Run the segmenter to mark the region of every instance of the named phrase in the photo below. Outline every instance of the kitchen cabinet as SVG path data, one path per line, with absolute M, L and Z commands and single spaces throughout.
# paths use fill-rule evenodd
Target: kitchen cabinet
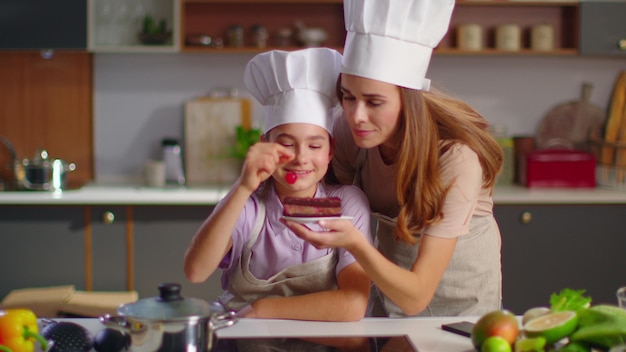
M 76 164 L 76 170 L 67 174 L 70 189 L 94 179 L 93 167 L 92 74 L 91 54 L 84 52 L 74 52 L 56 51 L 43 55 L 39 52 L 21 51 L 0 51 L 0 126 L 0 134 L 8 139 L 13 145 L 19 158 L 33 158 L 36 150 L 42 148 L 47 150 L 51 158 L 59 158 Z M 0 178 L 12 177 L 11 172 L 5 173 L 5 165 L 11 165 L 8 154 L 4 153 L 0 155 Z
M 626 56 L 626 21 L 624 21 L 624 15 L 626 12 L 626 2 L 622 1 L 585 1 L 581 3 L 581 24 L 580 51 L 581 55 L 595 55 Z
M 86 4 L 84 0 L 64 0 L 60 1 L 38 0 L 1 0 L 0 5 L 0 45 L 0 49 L 59 49 L 86 50 L 87 40 L 87 31 Z
M 200 284 L 189 283 L 184 276 L 183 267 L 184 254 L 194 234 L 213 209 L 209 206 L 135 206 L 133 210 L 134 248 L 134 289 L 138 292 L 140 297 L 150 297 L 158 294 L 157 285 L 163 282 L 176 282 L 181 284 L 182 295 L 210 300 L 215 300 L 222 291 L 220 284 L 221 271 L 217 270 L 208 280 Z
M 88 241 L 85 250 L 87 256 L 86 289 L 96 291 L 125 291 L 132 288 L 133 277 L 129 270 L 129 260 L 132 259 L 129 246 L 131 236 L 128 219 L 131 212 L 127 206 L 85 206 L 85 217 L 91 220 L 85 226 L 85 236 Z
M 148 52 L 155 53 L 179 51 L 180 25 L 179 6 L 179 0 L 87 0 L 88 28 L 88 49 L 92 52 Z M 142 30 L 145 15 L 150 15 L 156 24 L 163 19 L 172 35 L 162 43 L 143 44 L 140 39 L 139 34 Z
M 63 285 L 74 285 L 78 290 L 97 291 L 117 291 L 136 290 L 142 298 L 158 295 L 158 284 L 166 282 L 176 282 L 182 284 L 182 295 L 213 300 L 222 292 L 219 271 L 202 284 L 190 284 L 184 276 L 183 267 L 184 253 L 196 231 L 213 209 L 209 206 L 141 206 L 119 205 L 33 206 L 0 206 L 0 232 L 2 264 L 0 268 L 0 299 L 13 289 Z
M 501 230 L 502 240 L 503 301 L 505 308 L 519 314 L 532 307 L 549 305 L 550 294 L 566 288 L 577 289 L 584 289 L 593 300 L 592 304 L 606 303 L 616 304 L 616 289 L 624 285 L 626 278 L 626 268 L 624 260 L 626 217 L 626 204 L 614 205 L 497 205 L 494 211 Z
M 86 242 L 84 230 L 85 224 L 84 207 L 80 206 L 0 206 L 0 255 L 1 259 L 0 272 L 0 299 L 14 289 L 34 287 L 65 285 L 75 285 L 77 289 L 86 289 L 85 246 Z

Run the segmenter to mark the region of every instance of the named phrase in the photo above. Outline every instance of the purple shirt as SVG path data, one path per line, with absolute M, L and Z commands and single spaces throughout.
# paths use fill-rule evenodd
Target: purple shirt
M 252 247 L 252 255 L 250 263 L 250 270 L 258 279 L 267 279 L 287 267 L 311 261 L 331 253 L 331 249 L 318 249 L 309 243 L 296 236 L 292 231 L 279 221 L 283 211 L 283 206 L 273 188 L 268 194 L 265 201 L 266 211 L 265 220 L 260 233 L 256 242 Z M 342 215 L 355 217 L 352 221 L 356 228 L 372 242 L 370 231 L 370 211 L 369 204 L 365 195 L 357 186 L 324 186 L 320 183 L 314 198 L 337 196 L 342 199 Z M 232 234 L 233 245 L 230 251 L 223 259 L 219 266 L 223 270 L 222 277 L 222 288 L 227 289 L 230 272 L 242 253 L 242 248 L 248 240 L 258 212 L 257 206 L 258 198 L 254 196 L 248 199 L 238 219 Z M 344 268 L 356 260 L 346 249 L 338 249 L 338 260 L 335 271 L 336 275 Z M 323 229 L 316 223 L 306 224 L 311 230 L 320 231 Z

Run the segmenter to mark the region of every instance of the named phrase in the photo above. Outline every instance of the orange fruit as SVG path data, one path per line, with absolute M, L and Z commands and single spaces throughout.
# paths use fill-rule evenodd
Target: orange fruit
M 511 312 L 504 310 L 500 310 L 490 312 L 484 315 L 477 321 L 472 330 L 471 337 L 472 343 L 476 350 L 481 350 L 483 342 L 490 337 L 495 336 L 503 338 L 510 346 L 514 343 L 518 336 L 519 332 L 519 324 L 517 319 Z

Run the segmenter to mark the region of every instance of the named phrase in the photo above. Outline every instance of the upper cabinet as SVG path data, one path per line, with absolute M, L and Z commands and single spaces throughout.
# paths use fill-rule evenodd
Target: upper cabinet
M 626 22 L 623 17 L 626 13 L 626 1 L 587 1 L 581 3 L 581 22 L 580 55 L 607 55 L 626 56 Z
M 88 32 L 88 49 L 93 52 L 178 52 L 180 48 L 179 42 L 180 22 L 179 7 L 179 0 L 87 0 Z
M 64 0 L 60 1 L 40 0 L 1 0 L 0 5 L 0 49 L 11 49 L 15 50 L 28 49 L 59 49 L 84 50 L 87 44 L 86 35 L 87 20 L 86 15 L 86 0 Z

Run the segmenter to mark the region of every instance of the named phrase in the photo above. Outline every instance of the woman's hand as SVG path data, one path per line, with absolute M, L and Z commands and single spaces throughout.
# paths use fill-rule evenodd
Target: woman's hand
M 280 219 L 286 225 L 299 237 L 307 241 L 319 249 L 324 248 L 344 248 L 350 251 L 353 248 L 358 244 L 360 240 L 365 240 L 365 236 L 356 229 L 350 220 L 321 220 L 317 223 L 327 231 L 322 232 L 315 232 L 298 222 Z
M 258 188 L 261 182 L 266 180 L 281 166 L 289 162 L 295 158 L 293 151 L 277 143 L 259 142 L 251 146 L 247 153 L 245 161 L 239 180 L 240 185 L 244 186 L 252 192 Z

